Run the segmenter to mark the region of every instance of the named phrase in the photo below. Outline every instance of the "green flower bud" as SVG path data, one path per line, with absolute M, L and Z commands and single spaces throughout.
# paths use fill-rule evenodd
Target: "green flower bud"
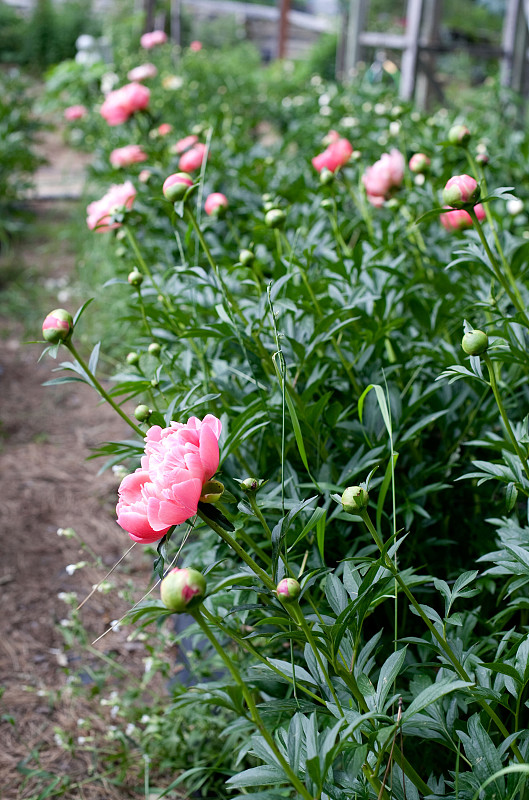
M 288 604 L 297 600 L 301 592 L 301 587 L 298 581 L 293 578 L 283 578 L 276 587 L 276 593 L 279 600 L 284 604 Z
M 56 309 L 47 315 L 43 323 L 42 328 L 43 338 L 48 342 L 55 344 L 66 341 L 71 336 L 73 329 L 73 319 L 71 314 L 64 309 Z
M 257 491 L 259 487 L 260 483 L 258 479 L 253 478 L 249 477 L 242 481 L 240 485 L 243 492 L 249 494 Z
M 224 485 L 219 481 L 214 479 L 210 479 L 202 486 L 202 493 L 200 497 L 200 501 L 206 503 L 214 503 L 218 501 L 224 492 Z
M 470 130 L 466 126 L 462 125 L 454 125 L 450 130 L 448 136 L 448 140 L 451 144 L 463 146 L 466 146 L 470 140 L 471 136 Z
M 140 355 L 136 352 L 131 352 L 127 355 L 126 359 L 127 363 L 132 366 L 138 365 L 140 360 Z
M 155 357 L 159 357 L 159 356 L 161 352 L 161 348 L 160 344 L 156 342 L 153 342 L 149 345 L 148 350 L 149 354 L 150 354 Z
M 334 204 L 332 199 L 328 198 L 324 198 L 321 202 L 320 204 L 321 208 L 322 208 L 327 211 L 332 211 L 333 209 Z
M 464 334 L 462 341 L 462 348 L 467 355 L 476 356 L 481 355 L 487 351 L 489 342 L 487 334 L 480 330 L 474 330 Z
M 184 612 L 200 604 L 206 592 L 206 581 L 203 575 L 195 569 L 189 568 L 173 568 L 161 582 L 161 598 L 166 607 L 172 611 L 178 613 Z
M 332 184 L 335 178 L 334 173 L 330 170 L 325 167 L 321 171 L 319 177 L 320 183 L 324 186 Z
M 135 408 L 134 413 L 135 418 L 140 422 L 147 421 L 151 414 L 152 410 L 148 408 L 149 407 L 143 404 L 140 404 Z
M 239 260 L 243 266 L 247 267 L 251 267 L 253 263 L 255 258 L 254 254 L 251 250 L 247 249 L 242 249 L 239 254 Z
M 129 273 L 128 277 L 128 281 L 130 285 L 135 286 L 140 286 L 143 281 L 143 275 L 136 269 L 135 269 Z
M 265 215 L 265 223 L 268 227 L 273 228 L 279 228 L 284 224 L 286 217 L 285 213 L 281 209 L 273 208 L 268 211 Z
M 351 514 L 355 514 L 359 511 L 363 510 L 368 507 L 369 496 L 366 490 L 359 486 L 347 487 L 342 496 L 342 504 L 344 511 Z

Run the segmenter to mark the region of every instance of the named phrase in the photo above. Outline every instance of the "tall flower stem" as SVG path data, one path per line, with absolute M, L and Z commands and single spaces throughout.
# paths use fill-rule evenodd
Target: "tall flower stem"
M 189 611 L 229 671 L 241 691 L 246 703 L 251 718 L 277 759 L 291 784 L 300 795 L 307 800 L 313 800 L 312 795 L 294 772 L 279 749 L 275 740 L 265 726 L 250 691 L 244 682 L 237 668 L 216 638 L 200 611 L 198 609 Z
M 143 440 L 145 433 L 138 427 L 105 390 L 90 369 L 84 360 L 80 355 L 70 339 L 63 343 L 81 367 L 85 373 L 89 380 L 100 395 L 116 412 Z
M 394 576 L 398 584 L 425 625 L 438 643 L 460 678 L 466 682 L 472 684 L 472 680 L 454 653 L 450 645 L 432 623 L 408 587 L 390 558 L 386 554 L 383 560 L 386 567 Z M 476 701 L 494 722 L 504 737 L 508 738 L 509 732 L 497 714 L 487 702 L 479 697 L 474 697 Z M 384 553 L 384 545 L 365 508 L 359 513 L 381 553 Z M 515 743 L 511 741 L 510 748 L 519 761 L 523 763 L 523 756 Z
M 518 442 L 508 418 L 498 386 L 494 366 L 489 356 L 486 352 L 482 357 L 487 367 L 489 374 L 490 385 L 504 425 L 508 435 L 520 460 L 527 478 L 529 479 L 529 467 L 526 454 L 524 454 Z

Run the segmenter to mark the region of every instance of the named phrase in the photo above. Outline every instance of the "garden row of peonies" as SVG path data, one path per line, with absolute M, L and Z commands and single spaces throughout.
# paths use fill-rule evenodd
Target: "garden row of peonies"
M 523 796 L 529 740 L 523 720 L 529 643 L 525 619 L 529 574 L 526 527 L 529 468 L 526 435 L 528 304 L 525 276 L 528 247 L 519 160 L 528 145 L 524 135 L 506 132 L 502 150 L 486 132 L 509 127 L 509 105 L 501 119 L 483 115 L 482 135 L 441 110 L 429 118 L 397 103 L 384 83 L 376 87 L 361 77 L 346 90 L 312 75 L 301 88 L 286 64 L 264 73 L 244 48 L 226 54 L 195 46 L 175 61 L 171 45 L 148 41 L 150 63 L 136 63 L 134 48 L 122 62 L 115 86 L 89 108 L 66 111 L 75 127 L 98 140 L 93 173 L 100 190 L 88 207 L 88 222 L 106 265 L 93 265 L 89 281 L 97 301 L 114 292 L 117 325 L 128 324 L 127 348 L 116 353 L 122 364 L 108 391 L 96 375 L 100 344 L 85 358 L 82 325 L 94 306 L 51 312 L 43 332 L 53 354 L 65 347 L 74 358 L 60 367 L 89 382 L 133 430 L 135 438 L 102 446 L 108 464 L 125 471 L 118 497 L 116 535 L 156 549 L 155 574 L 163 575 L 162 596 L 134 607 L 130 618 L 139 625 L 187 609 L 218 680 L 182 694 L 170 708 L 222 705 L 232 716 L 240 768 L 226 767 L 225 797 L 386 798 Z M 124 412 L 119 399 L 138 398 L 134 418 Z

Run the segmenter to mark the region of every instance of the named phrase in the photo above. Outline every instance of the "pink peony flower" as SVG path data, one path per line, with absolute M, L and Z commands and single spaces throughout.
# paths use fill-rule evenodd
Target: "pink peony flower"
M 218 441 L 221 430 L 221 421 L 212 415 L 207 415 L 202 421 L 192 416 L 186 424 L 173 422 L 169 428 L 151 427 L 146 436 L 145 453 L 141 460 L 141 467 L 124 478 L 119 489 L 119 499 L 116 510 L 119 525 L 127 531 L 133 540 L 146 544 L 154 542 L 162 538 L 171 526 L 180 524 L 196 513 L 203 486 L 217 472 L 219 461 Z
M 120 185 L 113 185 L 105 195 L 100 200 L 90 203 L 87 208 L 87 224 L 90 229 L 99 232 L 105 232 L 120 227 L 120 223 L 116 222 L 112 223 L 110 221 L 111 215 L 121 208 L 131 208 L 133 204 L 136 194 L 136 190 L 131 182 L 128 181 Z
M 165 136 L 172 132 L 173 128 L 172 124 L 167 123 L 163 123 L 158 127 L 157 131 L 160 136 Z
M 140 145 L 131 144 L 113 150 L 110 155 L 110 161 L 111 165 L 118 168 L 127 167 L 134 163 L 137 163 L 146 161 L 148 157 Z
M 155 65 L 151 63 L 145 63 L 134 68 L 127 73 L 128 80 L 134 82 L 139 82 L 153 78 L 159 73 Z
M 203 46 L 201 42 L 197 40 L 195 40 L 190 43 L 189 47 L 191 51 L 197 52 L 201 50 Z
M 208 196 L 205 202 L 205 211 L 208 216 L 219 216 L 227 209 L 229 204 L 227 198 L 223 193 L 215 192 Z
M 68 121 L 76 121 L 86 116 L 88 112 L 84 105 L 79 104 L 77 105 L 73 105 L 69 107 L 64 110 L 64 118 Z
M 397 149 L 392 149 L 390 153 L 384 153 L 378 161 L 366 169 L 362 178 L 366 191 L 369 202 L 376 207 L 382 206 L 388 195 L 393 188 L 399 187 L 403 180 L 405 163 L 403 155 Z
M 479 199 L 480 191 L 478 184 L 474 178 L 466 174 L 451 177 L 446 184 L 442 194 L 443 198 L 443 202 L 452 207 L 456 208 L 463 205 L 474 204 Z
M 444 228 L 449 231 L 457 231 L 471 228 L 473 224 L 472 219 L 467 211 L 463 209 L 454 209 L 440 215 L 441 222 Z M 485 219 L 485 211 L 482 205 L 479 204 L 474 207 L 474 211 L 477 217 L 480 222 Z M 450 208 L 448 205 L 446 208 Z
M 198 141 L 198 136 L 194 135 L 188 135 L 177 142 L 171 147 L 171 151 L 177 154 L 181 154 L 195 145 Z
M 343 138 L 337 138 L 332 141 L 324 151 L 312 159 L 312 163 L 315 169 L 319 172 L 326 168 L 333 173 L 348 162 L 353 152 L 353 147 L 347 139 Z
M 182 155 L 179 161 L 179 170 L 185 172 L 191 172 L 200 168 L 206 155 L 206 145 L 199 143 L 197 143 L 189 150 Z
M 166 43 L 168 38 L 165 32 L 161 30 L 156 30 L 144 34 L 141 36 L 140 41 L 141 46 L 145 49 L 151 49 L 159 45 Z
M 148 88 L 137 82 L 132 82 L 108 94 L 101 107 L 100 112 L 109 125 L 114 126 L 121 124 L 128 120 L 135 112 L 147 108 L 150 98 L 150 92 Z

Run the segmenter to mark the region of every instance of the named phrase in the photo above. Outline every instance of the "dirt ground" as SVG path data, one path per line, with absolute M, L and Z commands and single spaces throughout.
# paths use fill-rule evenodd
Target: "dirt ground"
M 137 797 L 138 780 L 116 787 L 103 777 L 93 779 L 93 758 L 89 748 L 65 748 L 56 742 L 59 727 L 76 743 L 80 734 L 104 742 L 105 724 L 78 695 L 68 691 L 67 676 L 84 655 L 65 647 L 60 623 L 69 615 L 61 593 L 75 591 L 81 600 L 132 544 L 127 535 L 116 525 L 114 512 L 118 480 L 110 470 L 98 477 L 100 460 L 85 461 L 92 447 L 105 441 L 128 437 L 124 424 L 110 408 L 99 405 L 95 391 L 79 383 L 43 388 L 55 364 L 48 358 L 36 363 L 43 346 L 24 344 L 24 324 L 11 315 L 0 322 L 0 473 L 3 479 L 0 506 L 2 549 L 0 564 L 1 613 L 0 618 L 0 751 L 0 800 L 21 800 L 58 796 L 48 788 L 67 774 L 72 787 L 60 796 L 83 799 Z M 56 242 L 29 241 L 16 249 L 22 267 L 29 261 L 32 265 L 32 278 L 46 283 L 69 276 L 75 256 L 65 238 Z M 96 592 L 81 610 L 83 624 L 94 638 L 104 632 L 111 621 L 119 618 L 130 606 L 113 592 L 107 595 Z M 142 643 L 127 641 L 127 631 L 122 629 L 106 636 L 96 647 L 142 676 L 145 652 Z M 137 547 L 117 571 L 116 583 L 124 585 L 132 578 L 140 591 L 149 584 L 151 565 Z M 39 216 L 51 222 L 66 209 L 59 202 L 40 205 Z M 78 539 L 57 535 L 57 529 L 71 526 L 90 549 L 81 546 Z M 65 567 L 83 561 L 94 563 L 93 552 L 102 563 L 72 572 Z

